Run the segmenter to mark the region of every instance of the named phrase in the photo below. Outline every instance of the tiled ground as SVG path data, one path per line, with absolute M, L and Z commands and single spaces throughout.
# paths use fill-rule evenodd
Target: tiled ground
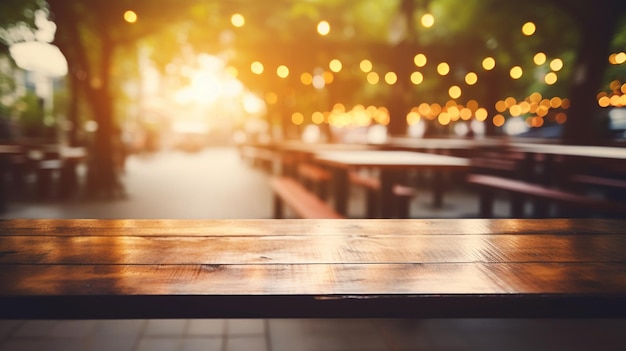
M 626 350 L 626 320 L 507 320 L 485 319 L 435 320 L 321 320 L 317 319 L 221 320 L 152 320 L 80 321 L 0 321 L 0 351 L 214 351 L 366 351 L 475 350 L 496 351 L 503 350 L 522 351 L 565 350 L 569 351 L 604 350 Z
M 235 351 L 422 351 L 426 350 L 545 351 L 626 350 L 626 320 L 500 320 L 496 319 L 426 320 L 322 320 L 313 319 L 226 320 L 208 320 L 0 321 L 0 351 Z M 265 175 L 240 162 L 234 150 L 214 149 L 191 155 L 179 154 L 163 154 L 129 159 L 124 179 L 129 197 L 124 200 L 100 202 L 36 202 L 23 201 L 12 203 L 8 212 L 0 214 L 0 218 L 266 218 L 271 217 L 271 194 L 267 186 Z M 453 188 L 447 193 L 444 208 L 435 210 L 431 206 L 429 193 L 419 195 L 412 204 L 412 216 L 423 218 L 477 216 L 478 200 L 473 194 Z M 364 211 L 361 194 L 355 192 L 350 206 L 355 217 Z M 506 213 L 507 206 L 498 206 L 496 210 Z

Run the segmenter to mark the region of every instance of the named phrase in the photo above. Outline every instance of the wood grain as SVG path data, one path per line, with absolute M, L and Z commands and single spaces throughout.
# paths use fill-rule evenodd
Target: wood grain
M 626 220 L 576 219 L 524 220 L 515 219 L 365 220 L 44 220 L 0 220 L 0 318 L 76 318 L 327 317 L 626 317 Z

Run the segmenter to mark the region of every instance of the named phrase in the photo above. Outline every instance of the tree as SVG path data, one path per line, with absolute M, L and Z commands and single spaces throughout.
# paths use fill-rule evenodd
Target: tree
M 580 26 L 580 40 L 578 48 L 576 61 L 571 79 L 570 96 L 572 103 L 571 113 L 563 133 L 563 142 L 574 144 L 591 144 L 601 142 L 599 133 L 589 132 L 596 130 L 598 110 L 596 98 L 597 93 L 601 89 L 608 63 L 608 57 L 620 23 L 626 11 L 626 3 L 618 0 L 603 0 L 591 2 L 563 1 L 553 0 L 566 9 L 570 15 Z
M 70 108 L 70 120 L 76 120 L 78 97 L 83 96 L 89 106 L 98 126 L 95 137 L 94 146 L 91 151 L 92 161 L 89 168 L 89 178 L 88 187 L 91 194 L 113 196 L 121 189 L 114 162 L 114 140 L 120 136 L 114 123 L 114 93 L 112 89 L 115 77 L 113 70 L 117 51 L 121 46 L 134 44 L 141 38 L 159 31 L 161 21 L 179 18 L 189 6 L 193 5 L 195 1 L 160 1 L 157 6 L 153 1 L 141 0 L 130 1 L 124 0 L 97 2 L 82 0 L 47 0 L 50 11 L 58 27 L 56 43 L 65 55 L 71 68 L 69 78 L 73 102 Z
M 606 59 L 624 14 L 626 3 L 619 0 L 600 0 L 593 2 L 570 0 L 534 0 L 507 2 L 496 0 L 393 0 L 320 0 L 314 1 L 280 0 L 268 2 L 240 0 L 234 1 L 200 0 L 114 0 L 108 1 L 70 0 L 26 1 L 6 0 L 1 3 L 0 26 L 6 27 L 23 21 L 22 28 L 33 26 L 29 12 L 46 5 L 58 26 L 56 42 L 68 59 L 70 70 L 69 80 L 72 93 L 69 115 L 71 120 L 77 120 L 79 98 L 86 101 L 98 125 L 90 170 L 90 187 L 94 193 L 113 193 L 118 185 L 113 162 L 113 141 L 116 136 L 114 113 L 116 68 L 120 58 L 142 39 L 157 49 L 152 57 L 164 67 L 180 50 L 182 44 L 192 46 L 195 51 L 219 54 L 239 70 L 238 78 L 259 94 L 276 92 L 280 101 L 274 107 L 283 124 L 288 124 L 292 112 L 329 111 L 336 102 L 388 105 L 392 114 L 389 130 L 395 134 L 404 133 L 408 109 L 423 101 L 446 101 L 450 85 L 463 86 L 462 100 L 477 99 L 495 115 L 494 103 L 508 96 L 523 96 L 536 89 L 544 89 L 547 93 L 569 96 L 572 102 L 564 133 L 564 143 L 594 143 L 588 132 L 595 121 L 591 118 L 597 108 L 595 97 L 605 77 Z M 560 74 L 559 83 L 550 86 L 538 85 L 531 73 L 514 82 L 508 77 L 510 66 L 532 62 L 532 55 L 539 51 L 564 58 L 569 64 Z M 300 74 L 327 71 L 331 59 L 340 59 L 345 67 L 322 89 L 301 83 Z M 367 84 L 363 72 L 354 69 L 363 58 L 372 59 L 379 74 L 395 72 L 399 78 L 396 84 Z M 519 33 L 524 21 L 533 21 L 541 30 L 530 38 Z M 467 72 L 480 70 L 479 85 L 464 85 L 463 77 Z M 498 64 L 493 71 L 482 71 L 481 62 L 485 56 L 494 56 Z M 430 63 L 425 67 L 416 67 L 412 60 L 416 53 L 428 53 Z M 426 13 L 433 13 L 437 22 L 431 29 L 421 26 L 419 19 Z M 444 60 L 455 70 L 447 75 L 437 75 L 434 66 Z M 424 70 L 424 83 L 412 84 L 408 78 L 413 70 Z M 327 20 L 332 29 L 328 35 L 321 35 L 314 29 L 321 20 Z M 257 59 L 267 66 L 264 74 L 251 73 L 250 64 Z M 234 27 L 230 17 L 237 12 L 247 19 L 244 27 Z M 292 73 L 286 78 L 277 77 L 275 69 L 280 65 L 288 65 Z

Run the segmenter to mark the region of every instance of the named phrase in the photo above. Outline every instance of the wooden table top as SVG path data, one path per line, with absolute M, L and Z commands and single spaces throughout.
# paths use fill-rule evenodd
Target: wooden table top
M 321 151 L 315 154 L 315 160 L 327 164 L 340 167 L 373 167 L 389 169 L 398 168 L 467 168 L 470 164 L 469 160 L 465 158 L 427 153 L 405 151 L 383 150 L 363 150 L 359 151 Z
M 596 146 L 574 145 L 544 144 L 520 143 L 511 143 L 509 146 L 514 150 L 526 152 L 557 155 L 593 158 L 599 158 L 621 160 L 626 160 L 626 148 L 622 147 Z
M 564 219 L 535 220 L 531 219 L 337 220 L 65 220 L 0 220 L 0 318 L 104 318 L 367 317 L 626 317 L 626 220 Z
M 350 151 L 373 150 L 374 147 L 366 144 L 354 143 L 310 143 L 294 140 L 279 142 L 275 144 L 276 149 L 282 151 L 300 152 L 307 153 L 313 153 L 321 151 Z
M 19 145 L 9 144 L 0 144 L 0 155 L 5 154 L 17 154 L 23 152 L 23 148 Z
M 404 149 L 408 150 L 413 149 L 427 149 L 450 150 L 454 150 L 459 149 L 463 150 L 489 146 L 498 146 L 503 144 L 503 141 L 498 139 L 492 139 L 450 138 L 423 138 L 401 137 L 390 137 L 387 142 L 381 145 L 382 147 L 391 148 Z

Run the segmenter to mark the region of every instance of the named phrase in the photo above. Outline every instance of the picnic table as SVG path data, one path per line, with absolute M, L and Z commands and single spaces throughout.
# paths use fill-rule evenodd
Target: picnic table
M 413 170 L 429 170 L 437 173 L 433 178 L 433 206 L 438 207 L 442 206 L 445 185 L 441 173 L 448 171 L 460 171 L 467 170 L 470 164 L 468 159 L 444 155 L 404 151 L 382 150 L 366 150 L 364 151 L 323 151 L 316 154 L 315 158 L 316 162 L 332 167 L 336 170 L 334 178 L 335 182 L 335 207 L 338 212 L 345 215 L 347 211 L 347 204 L 349 177 L 348 171 L 358 168 L 372 168 L 381 171 L 379 176 L 381 185 L 380 198 L 383 218 L 390 218 L 394 212 L 393 201 L 393 186 L 398 182 L 398 178 L 407 172 Z
M 8 190 L 6 182 L 6 175 L 11 172 L 12 164 L 11 158 L 17 155 L 23 154 L 24 152 L 23 148 L 19 145 L 11 144 L 0 144 L 0 212 L 3 212 L 6 208 L 8 200 Z
M 0 220 L 0 319 L 222 318 L 394 317 L 421 318 L 493 317 L 508 318 L 551 317 L 626 317 L 626 220 L 572 219 L 531 220 L 487 219 L 386 220 L 382 219 L 294 220 L 63 220 L 48 219 L 25 220 Z

